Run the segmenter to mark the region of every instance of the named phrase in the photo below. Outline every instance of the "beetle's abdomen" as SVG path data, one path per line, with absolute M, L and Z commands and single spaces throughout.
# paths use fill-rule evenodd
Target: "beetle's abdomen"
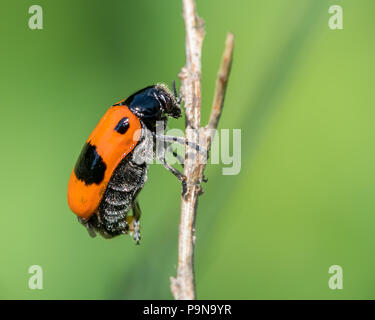
M 147 178 L 147 165 L 146 163 L 139 165 L 132 161 L 132 154 L 130 154 L 124 158 L 116 169 L 106 189 L 98 210 L 100 225 L 98 229 L 101 229 L 111 236 L 115 236 L 127 231 L 126 217 L 128 213 L 132 208 L 134 200 L 143 186 Z

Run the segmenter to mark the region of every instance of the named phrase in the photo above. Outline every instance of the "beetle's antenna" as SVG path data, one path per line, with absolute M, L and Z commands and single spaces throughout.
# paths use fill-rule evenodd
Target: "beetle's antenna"
M 172 82 L 173 93 L 175 97 L 178 104 L 180 105 L 182 100 L 182 93 L 180 89 L 178 93 L 176 87 L 176 82 L 174 79 Z
M 178 97 L 176 87 L 176 82 L 174 79 L 172 82 L 173 93 L 176 99 L 178 99 Z

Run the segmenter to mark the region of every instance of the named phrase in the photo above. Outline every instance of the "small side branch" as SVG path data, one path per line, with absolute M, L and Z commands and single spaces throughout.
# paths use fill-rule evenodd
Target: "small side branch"
M 186 112 L 186 139 L 198 145 L 200 141 L 205 141 L 202 146 L 209 151 L 222 111 L 233 56 L 234 40 L 233 34 L 228 33 L 224 53 L 218 76 L 214 100 L 208 125 L 204 129 L 200 127 L 201 115 L 201 62 L 202 46 L 204 35 L 203 21 L 198 17 L 194 0 L 183 0 L 183 14 L 186 31 L 186 66 L 182 69 L 180 76 L 182 83 L 182 91 L 184 99 Z M 196 151 L 187 145 L 184 166 L 184 173 L 187 178 L 185 192 L 182 196 L 181 203 L 181 216 L 179 230 L 177 278 L 171 277 L 171 290 L 175 299 L 182 300 L 191 300 L 196 298 L 194 270 L 195 219 L 199 196 L 202 192 L 201 184 L 207 159 L 203 159 L 202 155 L 198 154 L 192 159 L 188 155 Z
M 209 147 L 213 138 L 214 132 L 217 128 L 223 109 L 227 86 L 233 58 L 234 42 L 234 36 L 232 33 L 228 33 L 227 35 L 224 53 L 223 54 L 222 60 L 217 79 L 215 94 L 210 116 L 208 124 L 206 127 L 208 136 L 209 140 L 208 145 Z

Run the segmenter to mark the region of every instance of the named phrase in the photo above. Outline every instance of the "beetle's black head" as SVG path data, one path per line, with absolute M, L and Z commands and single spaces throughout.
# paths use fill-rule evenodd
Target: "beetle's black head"
M 181 115 L 181 110 L 180 105 L 175 95 L 170 91 L 166 85 L 162 84 L 155 84 L 157 85 L 150 86 L 140 90 L 121 103 L 121 105 L 125 105 L 138 117 L 147 124 L 154 123 L 159 120 L 166 120 L 168 116 L 175 118 L 179 118 Z

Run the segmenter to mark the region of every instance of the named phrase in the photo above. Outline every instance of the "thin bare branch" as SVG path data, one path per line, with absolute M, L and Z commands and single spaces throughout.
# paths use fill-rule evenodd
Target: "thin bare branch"
M 201 57 L 202 45 L 204 34 L 203 25 L 201 20 L 196 13 L 195 1 L 191 0 L 183 0 L 183 15 L 185 23 L 186 35 L 185 46 L 186 44 L 186 65 L 181 71 L 180 76 L 182 83 L 182 91 L 184 99 L 186 112 L 186 136 L 187 140 L 195 143 L 199 143 L 199 137 L 197 131 L 191 129 L 198 129 L 200 125 L 201 85 Z M 181 218 L 179 228 L 179 238 L 178 255 L 177 278 L 171 278 L 171 290 L 175 298 L 180 300 L 195 299 L 195 288 L 193 263 L 194 249 L 194 232 L 196 205 L 198 198 L 198 185 L 193 181 L 198 162 L 187 161 L 187 154 L 190 148 L 186 146 L 186 151 L 184 169 L 184 173 L 187 178 L 187 189 L 181 201 Z
M 216 129 L 218 125 L 221 115 L 223 109 L 226 92 L 227 85 L 231 68 L 233 58 L 234 42 L 234 36 L 232 33 L 228 33 L 227 35 L 225 47 L 220 68 L 218 74 L 214 99 L 209 120 L 208 124 L 206 128 L 209 129 Z M 212 140 L 214 132 L 214 130 L 207 130 L 208 137 Z
M 202 146 L 208 151 L 214 132 L 218 124 L 222 109 L 232 60 L 234 38 L 232 34 L 228 34 L 225 50 L 219 74 L 215 96 L 209 124 L 204 129 L 200 127 L 201 115 L 201 58 L 204 33 L 203 23 L 197 14 L 194 0 L 183 0 L 183 14 L 186 31 L 186 64 L 179 75 L 182 82 L 182 91 L 185 103 L 186 127 L 186 139 L 198 145 L 202 134 L 207 144 Z M 181 216 L 179 228 L 177 278 L 171 277 L 171 290 L 175 299 L 182 300 L 191 300 L 196 298 L 194 270 L 195 219 L 199 195 L 202 193 L 201 184 L 206 163 L 198 153 L 192 160 L 188 155 L 196 151 L 186 145 L 184 172 L 187 179 L 186 186 L 181 201 Z

